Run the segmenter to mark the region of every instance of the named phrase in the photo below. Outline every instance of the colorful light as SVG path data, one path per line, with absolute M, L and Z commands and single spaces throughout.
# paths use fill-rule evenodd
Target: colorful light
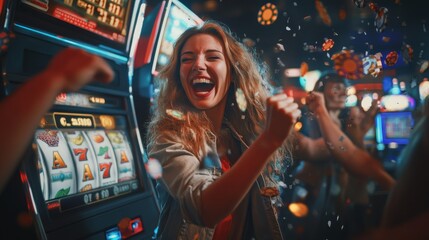
M 421 101 L 423 101 L 429 94 L 429 82 L 427 78 L 424 78 L 422 82 L 419 85 L 419 93 Z
M 298 202 L 294 203 L 289 204 L 288 208 L 293 215 L 297 217 L 305 217 L 308 213 L 308 208 L 305 204 Z
M 408 108 L 410 104 L 409 105 L 409 100 L 407 96 L 403 95 L 387 95 L 382 97 L 381 102 L 382 106 L 388 111 L 402 111 Z
M 361 103 L 361 107 L 362 107 L 364 111 L 369 111 L 367 110 L 371 107 L 373 99 L 372 99 L 371 95 L 366 94 L 362 99 Z
M 312 71 L 308 71 L 306 74 L 301 77 L 300 78 L 300 84 L 305 90 L 306 91 L 312 91 L 317 81 L 320 77 L 321 76 L 321 72 L 318 70 L 314 70 Z

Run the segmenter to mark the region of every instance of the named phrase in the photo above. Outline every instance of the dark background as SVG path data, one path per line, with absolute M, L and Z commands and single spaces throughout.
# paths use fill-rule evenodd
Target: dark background
M 316 9 L 314 0 L 276 0 L 270 1 L 252 0 L 183 0 L 181 2 L 188 7 L 202 19 L 213 19 L 223 22 L 236 34 L 239 39 L 251 39 L 255 44 L 254 48 L 261 58 L 271 66 L 272 75 L 275 81 L 279 82 L 284 78 L 283 73 L 284 68 L 297 68 L 304 60 L 308 64 L 310 69 L 331 70 L 333 66 L 331 56 L 345 48 L 352 50 L 362 57 L 380 52 L 384 57 L 391 51 L 397 51 L 400 56 L 397 64 L 392 67 L 384 66 L 385 71 L 394 71 L 393 75 L 401 75 L 409 79 L 424 76 L 417 72 L 423 59 L 429 59 L 429 29 L 428 16 L 429 2 L 413 0 L 379 0 L 373 2 L 379 7 L 384 7 L 388 9 L 388 20 L 386 28 L 383 32 L 377 32 L 374 26 L 374 22 L 376 13 L 368 7 L 369 0 L 364 8 L 358 8 L 352 0 L 321 0 L 332 20 L 332 25 L 328 26 L 324 24 Z M 269 26 L 264 26 L 258 23 L 257 16 L 259 8 L 269 2 L 276 5 L 279 12 L 277 20 Z M 411 45 L 413 52 L 412 62 L 406 63 L 402 60 L 401 48 L 405 44 Z M 332 39 L 336 43 L 328 53 L 320 50 L 325 39 Z M 366 76 L 362 81 L 377 81 L 381 80 L 370 76 Z M 274 50 L 277 43 L 281 44 L 285 50 L 279 52 Z M 148 6 L 159 4 L 160 0 L 149 0 Z M 310 45 L 319 49 L 315 51 L 308 51 Z

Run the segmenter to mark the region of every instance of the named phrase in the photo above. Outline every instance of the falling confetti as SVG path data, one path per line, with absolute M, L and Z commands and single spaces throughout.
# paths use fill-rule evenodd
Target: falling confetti
M 308 64 L 306 62 L 302 62 L 300 66 L 300 75 L 303 76 L 308 72 L 309 68 Z
M 413 57 L 414 50 L 413 49 L 409 44 L 403 44 L 403 46 L 401 48 L 402 57 L 405 63 L 407 63 L 407 64 L 412 61 Z
M 425 60 L 424 60 L 420 66 L 419 72 L 422 73 L 424 73 L 427 69 L 429 66 L 429 61 Z
M 327 10 L 324 5 L 320 0 L 316 0 L 315 3 L 316 8 L 322 20 L 325 25 L 330 26 L 332 25 L 332 21 L 327 11 Z
M 166 109 L 166 114 L 172 117 L 177 120 L 183 120 L 181 121 L 185 120 L 185 118 L 184 114 L 180 111 L 172 109 Z
M 238 88 L 236 91 L 235 95 L 236 97 L 236 101 L 240 110 L 243 112 L 245 112 L 247 108 L 247 102 L 244 93 L 242 89 Z
M 285 50 L 284 45 L 280 44 L 282 43 L 277 43 L 274 48 L 274 51 L 278 53 L 278 52 L 283 51 L 284 53 Z
M 366 0 L 353 0 L 355 5 L 359 8 L 363 8 L 365 7 L 367 3 Z
M 162 175 L 162 167 L 159 161 L 153 158 L 149 158 L 146 164 L 145 165 L 146 170 L 150 176 L 154 179 L 159 179 Z

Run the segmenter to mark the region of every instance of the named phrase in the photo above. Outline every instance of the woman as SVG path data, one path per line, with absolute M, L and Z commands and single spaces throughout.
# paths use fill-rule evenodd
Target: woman
M 157 185 L 161 210 L 158 234 L 159 239 L 282 239 L 276 216 L 275 207 L 272 203 L 272 198 L 277 192 L 274 174 L 279 172 L 278 166 L 284 166 L 277 161 L 286 160 L 287 146 L 284 142 L 289 135 L 291 128 L 301 114 L 297 104 L 283 93 L 267 98 L 269 93 L 258 70 L 258 66 L 252 56 L 232 35 L 227 28 L 213 21 L 208 21 L 199 26 L 189 29 L 177 40 L 170 63 L 161 74 L 160 92 L 158 98 L 157 109 L 148 128 L 148 148 L 149 156 L 160 161 L 163 169 L 163 174 Z M 266 166 L 275 167 L 274 171 L 268 171 Z
M 348 233 L 346 229 L 351 226 L 343 221 L 345 217 L 344 212 L 347 201 L 360 205 L 366 205 L 369 201 L 366 190 L 366 183 L 368 179 L 375 180 L 383 188 L 387 190 L 393 186 L 394 182 L 393 178 L 387 174 L 377 160 L 370 156 L 363 148 L 363 139 L 365 134 L 372 125 L 376 110 L 375 104 L 365 113 L 360 112 L 359 108 L 345 109 L 346 97 L 346 81 L 336 74 L 327 74 L 316 83 L 315 91 L 309 94 L 306 101 L 310 115 L 310 121 L 303 124 L 314 123 L 307 131 L 312 138 L 297 134 L 298 148 L 296 152 L 303 161 L 297 172 L 296 177 L 302 183 L 301 187 L 307 190 L 308 194 L 304 199 L 311 212 L 304 221 L 308 228 L 304 231 L 306 239 L 318 239 L 322 238 L 337 239 L 344 239 Z M 362 224 L 358 226 L 363 228 Z

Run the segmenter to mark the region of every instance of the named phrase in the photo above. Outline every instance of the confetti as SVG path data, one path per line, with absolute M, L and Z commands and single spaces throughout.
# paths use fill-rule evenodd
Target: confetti
M 316 8 L 322 20 L 325 25 L 330 26 L 332 25 L 332 21 L 327 11 L 327 10 L 324 5 L 320 0 L 316 0 L 315 3 Z
M 419 72 L 422 73 L 424 73 L 427 69 L 429 66 L 429 61 L 425 60 L 424 60 L 420 66 Z
M 359 8 L 363 8 L 365 7 L 367 3 L 366 4 L 366 0 L 353 0 L 355 5 Z
M 160 163 L 157 159 L 151 158 L 150 157 L 145 165 L 146 170 L 150 176 L 154 179 L 159 179 L 162 175 L 162 167 Z
M 236 101 L 237 102 L 239 109 L 243 112 L 245 112 L 247 108 L 247 103 L 243 90 L 241 88 L 237 88 L 236 93 L 235 91 Z
M 172 117 L 177 120 L 183 120 L 181 121 L 185 120 L 185 116 L 184 115 L 181 111 L 170 109 L 166 109 L 166 114 Z
M 402 57 L 405 63 L 407 63 L 407 64 L 412 61 L 413 57 L 413 52 L 414 52 L 410 45 L 408 44 L 403 44 L 403 46 L 401 48 Z
M 300 72 L 301 76 L 303 76 L 308 72 L 309 68 L 308 64 L 306 62 L 302 62 L 300 66 Z

